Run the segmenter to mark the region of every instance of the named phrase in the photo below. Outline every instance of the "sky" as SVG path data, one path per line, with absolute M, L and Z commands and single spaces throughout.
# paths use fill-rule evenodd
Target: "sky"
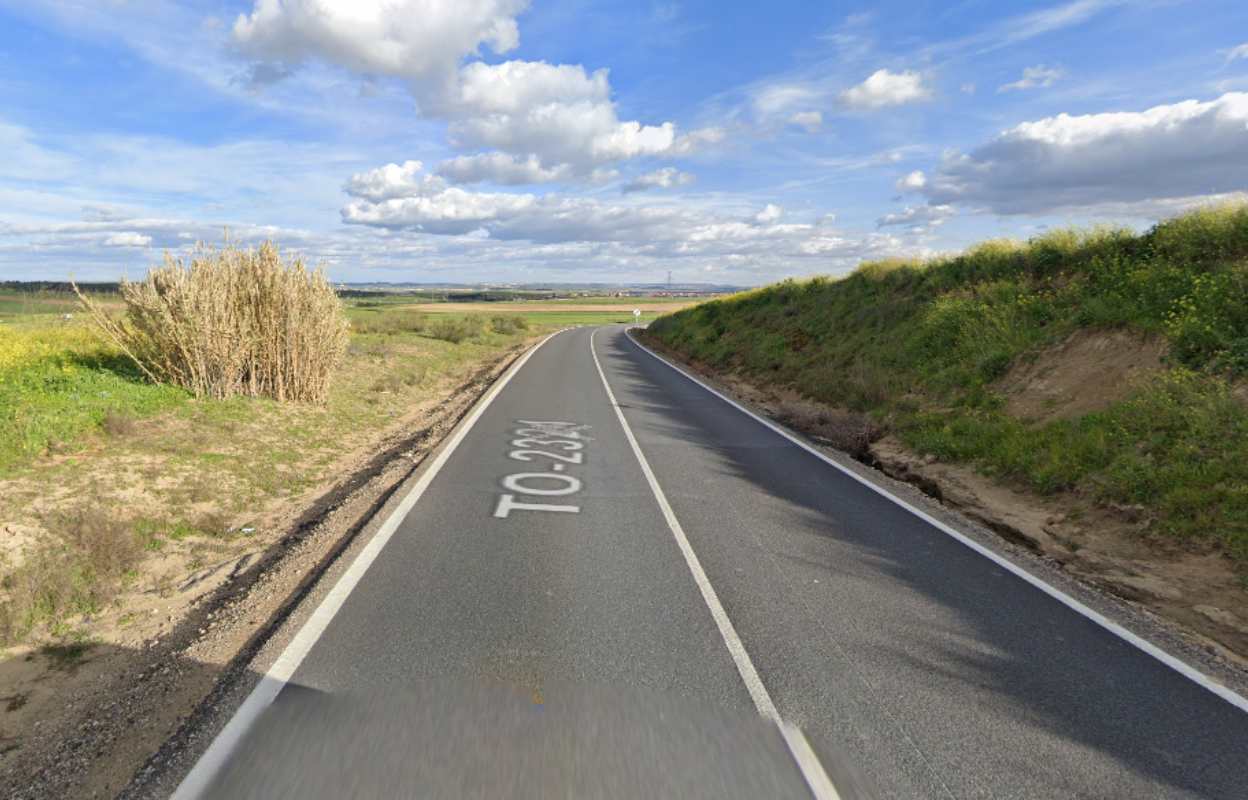
M 199 243 L 276 241 L 345 282 L 663 282 L 758 285 L 789 277 L 845 273 L 865 259 L 938 256 L 988 238 L 1036 236 L 1053 227 L 1106 223 L 1141 228 L 1193 206 L 1241 195 L 1248 187 L 1248 4 L 1238 0 L 1076 0 L 1028 3 L 976 0 L 847 3 L 807 0 L 206 0 L 0 0 L 0 280 L 137 278 L 167 252 L 184 257 Z

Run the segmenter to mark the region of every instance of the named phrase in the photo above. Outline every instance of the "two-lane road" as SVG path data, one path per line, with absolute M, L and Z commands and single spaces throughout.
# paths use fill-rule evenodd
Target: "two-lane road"
M 881 797 L 1248 797 L 1248 714 L 1115 633 L 701 387 L 637 346 L 621 328 L 568 330 L 549 339 L 461 426 L 399 514 L 362 553 L 182 786 L 181 796 L 458 796 L 832 796 L 819 784 L 825 770 L 844 797 L 869 784 Z M 805 737 L 759 719 L 759 710 L 803 729 Z

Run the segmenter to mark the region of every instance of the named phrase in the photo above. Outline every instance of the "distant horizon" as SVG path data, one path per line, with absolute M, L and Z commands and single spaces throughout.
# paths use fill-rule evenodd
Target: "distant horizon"
M 865 259 L 932 256 L 996 237 L 1028 238 L 1053 227 L 1105 223 L 1141 229 L 1185 209 L 1248 191 L 1248 4 L 1224 0 L 1184 3 L 1107 0 L 939 4 L 779 1 L 768 4 L 695 0 L 571 3 L 550 0 L 317 0 L 171 0 L 157 4 L 73 4 L 0 0 L 0 50 L 5 68 L 0 96 L 0 279 L 109 279 L 140 275 L 166 251 L 183 255 L 199 241 L 275 242 L 325 267 L 334 281 L 393 282 L 396 275 L 427 283 L 660 283 L 670 270 L 675 280 L 758 286 L 789 277 L 845 274 Z
M 658 291 L 688 291 L 692 290 L 711 291 L 738 291 L 757 287 L 751 286 L 702 282 L 687 282 L 666 284 L 661 282 L 613 282 L 537 281 L 525 283 L 509 282 L 459 282 L 381 281 L 346 281 L 330 280 L 337 287 L 361 287 L 382 286 L 392 288 L 402 288 L 471 290 L 514 289 L 523 291 L 601 289 L 628 290 L 652 289 Z M 0 279 L 0 287 L 47 284 L 69 285 L 69 279 Z M 121 279 L 94 279 L 75 282 L 82 286 L 113 285 L 119 283 Z

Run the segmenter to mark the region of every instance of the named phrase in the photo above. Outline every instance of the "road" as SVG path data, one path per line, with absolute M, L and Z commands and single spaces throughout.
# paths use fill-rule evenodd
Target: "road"
M 178 796 L 561 796 L 850 797 L 863 793 L 889 798 L 1248 797 L 1248 713 L 1109 629 L 721 399 L 638 347 L 620 327 L 568 330 L 549 339 L 460 428 L 396 515 L 369 543 L 184 783 Z

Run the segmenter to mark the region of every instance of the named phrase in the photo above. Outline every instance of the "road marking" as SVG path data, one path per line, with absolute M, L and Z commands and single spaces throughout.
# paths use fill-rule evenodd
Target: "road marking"
M 521 502 L 517 501 L 514 494 L 505 493 L 500 495 L 499 500 L 493 515 L 497 518 L 506 519 L 512 510 L 549 512 L 558 513 L 580 513 L 580 507 L 575 505 L 568 505 Z
M 511 446 L 521 448 L 508 452 L 508 458 L 533 464 L 535 457 L 551 459 L 551 472 L 531 472 L 510 474 L 502 479 L 503 487 L 511 492 L 500 495 L 493 517 L 506 520 L 512 511 L 535 511 L 565 513 L 580 513 L 580 506 L 518 502 L 515 494 L 535 496 L 565 496 L 579 492 L 583 485 L 579 478 L 562 474 L 566 469 L 566 464 L 584 464 L 584 442 L 590 440 L 580 432 L 590 426 L 567 421 L 536 421 L 516 420 L 519 424 L 527 426 L 513 430 L 512 434 L 522 437 L 511 441 Z M 562 489 L 534 488 L 521 482 L 529 479 L 547 480 L 564 485 Z M 532 448 L 553 448 L 556 452 Z
M 541 472 L 512 473 L 503 479 L 502 483 L 505 488 L 512 492 L 540 496 L 563 496 L 579 492 L 582 487 L 582 482 L 574 476 Z M 523 481 L 534 480 L 551 481 L 562 484 L 561 488 L 544 488 L 528 486 Z
M 533 354 L 560 331 L 555 331 L 521 356 L 478 402 L 456 428 L 444 446 L 400 503 L 368 542 L 254 688 L 174 792 L 171 800 L 190 800 L 201 796 L 243 736 L 259 716 L 273 701 L 286 684 L 413 507 L 485 410 Z
M 932 516 L 881 486 L 843 465 L 766 418 L 762 417 L 646 347 L 626 332 L 625 336 L 640 350 L 682 375 L 692 382 L 854 480 L 888 499 L 967 547 L 1023 580 L 1084 617 L 1239 709 L 1248 713 L 1248 699 L 1098 612 L 1061 590 Z
M 591 354 L 606 393 L 655 499 L 712 616 L 740 675 L 760 715 L 771 720 L 780 728 L 783 738 L 809 787 L 817 800 L 839 800 L 839 795 L 802 732 L 782 719 L 724 608 L 655 476 L 628 423 L 606 377 L 594 346 L 597 328 L 590 335 Z

